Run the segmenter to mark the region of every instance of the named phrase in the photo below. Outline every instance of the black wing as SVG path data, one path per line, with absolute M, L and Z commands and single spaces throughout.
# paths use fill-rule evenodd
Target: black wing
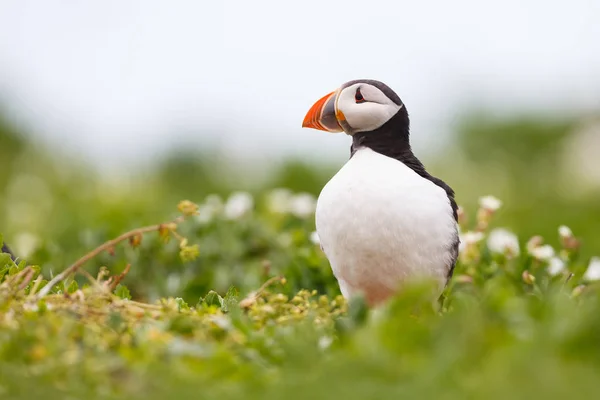
M 415 171 L 416 173 L 432 182 L 443 189 L 447 194 L 452 210 L 453 216 L 456 222 L 458 222 L 458 206 L 455 199 L 455 192 L 451 187 L 442 180 L 429 174 L 425 169 L 422 163 L 411 153 L 412 157 L 407 157 L 407 159 L 401 161 Z M 458 257 L 460 240 L 458 234 L 457 234 L 449 249 L 451 254 L 451 261 L 449 267 L 447 278 L 447 282 L 452 278 Z

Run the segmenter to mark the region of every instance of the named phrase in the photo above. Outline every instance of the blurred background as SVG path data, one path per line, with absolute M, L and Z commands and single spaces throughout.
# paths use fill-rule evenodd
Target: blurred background
M 600 23 L 600 2 L 591 0 L 484 3 L 473 0 L 451 2 L 343 1 L 252 1 L 201 2 L 117 1 L 89 2 L 0 0 L 0 232 L 18 255 L 54 274 L 96 245 L 128 229 L 172 218 L 179 199 L 203 202 L 210 193 L 225 199 L 234 191 L 246 191 L 256 199 L 256 208 L 270 189 L 281 187 L 315 196 L 349 156 L 350 137 L 300 128 L 302 119 L 313 102 L 346 81 L 362 77 L 380 80 L 392 87 L 406 103 L 411 119 L 413 150 L 432 172 L 454 187 L 459 204 L 474 213 L 479 195 L 494 195 L 504 202 L 495 224 L 516 231 L 524 243 L 531 235 L 543 234 L 549 244 L 558 244 L 557 226 L 567 224 L 583 241 L 583 255 L 600 254 Z M 283 226 L 308 235 L 314 228 L 312 217 L 287 221 L 273 217 L 268 227 L 251 218 L 218 228 L 194 227 L 192 232 L 201 244 L 201 258 L 186 267 L 177 257 L 177 246 L 161 250 L 152 242 L 145 251 L 114 259 L 107 256 L 96 263 L 122 268 L 128 259 L 142 264 L 134 274 L 162 284 L 133 287 L 141 295 L 151 297 L 184 289 L 192 297 L 210 288 L 225 289 L 232 283 L 249 287 L 260 283 L 260 273 L 248 281 L 246 271 L 268 271 L 269 263 L 309 265 L 328 283 L 326 260 L 312 247 L 307 247 L 300 263 L 285 250 L 295 239 L 278 237 Z M 299 282 L 314 286 L 319 280 L 298 266 Z

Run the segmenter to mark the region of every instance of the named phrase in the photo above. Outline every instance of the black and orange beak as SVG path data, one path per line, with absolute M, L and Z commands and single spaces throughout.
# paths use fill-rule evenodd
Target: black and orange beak
M 342 113 L 337 111 L 336 104 L 337 96 L 339 91 L 334 91 L 319 99 L 309 110 L 304 119 L 302 127 L 315 129 L 334 133 L 343 131 L 343 130 L 337 118 L 344 118 Z

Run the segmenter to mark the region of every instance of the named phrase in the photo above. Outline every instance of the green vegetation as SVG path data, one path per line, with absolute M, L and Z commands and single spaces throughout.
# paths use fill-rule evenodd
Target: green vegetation
M 458 267 L 440 305 L 433 303 L 426 286 L 412 286 L 379 310 L 367 310 L 360 298 L 344 301 L 314 235 L 314 195 L 335 169 L 294 164 L 281 166 L 266 182 L 226 181 L 210 173 L 211 159 L 182 155 L 158 162 L 154 169 L 117 184 L 100 177 L 79 160 L 68 159 L 31 144 L 10 127 L 0 125 L 0 229 L 20 258 L 15 265 L 7 255 L 0 255 L 0 397 L 13 399 L 170 398 L 326 399 L 383 398 L 489 399 L 593 397 L 600 377 L 600 293 L 598 289 L 600 240 L 595 224 L 600 208 L 592 199 L 596 188 L 574 197 L 559 195 L 565 183 L 556 181 L 556 169 L 542 167 L 557 164 L 559 145 L 533 145 L 520 152 L 500 145 L 524 146 L 549 129 L 545 124 L 492 124 L 479 121 L 460 134 L 473 145 L 432 164 L 432 172 L 447 176 L 459 194 L 463 246 Z M 571 127 L 565 124 L 547 142 L 565 140 Z M 498 134 L 515 125 L 511 140 L 498 141 Z M 493 197 L 479 197 L 489 192 L 503 199 L 502 205 Z M 122 241 L 103 245 L 127 232 Z M 488 149 L 490 157 L 475 157 Z M 530 164 L 520 159 L 531 154 Z M 537 184 L 526 184 L 533 175 Z

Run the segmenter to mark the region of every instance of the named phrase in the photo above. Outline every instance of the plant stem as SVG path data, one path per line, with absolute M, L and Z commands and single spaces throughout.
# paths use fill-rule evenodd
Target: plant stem
M 86 254 L 62 272 L 57 275 L 46 284 L 38 293 L 38 298 L 41 298 L 48 294 L 55 285 L 80 269 L 85 263 L 102 252 L 111 248 L 121 242 L 141 234 L 156 231 L 163 229 L 170 224 L 178 224 L 184 221 L 185 217 L 183 216 L 177 218 L 169 223 L 153 225 L 132 230 L 121 235 L 114 239 L 108 241 Z

